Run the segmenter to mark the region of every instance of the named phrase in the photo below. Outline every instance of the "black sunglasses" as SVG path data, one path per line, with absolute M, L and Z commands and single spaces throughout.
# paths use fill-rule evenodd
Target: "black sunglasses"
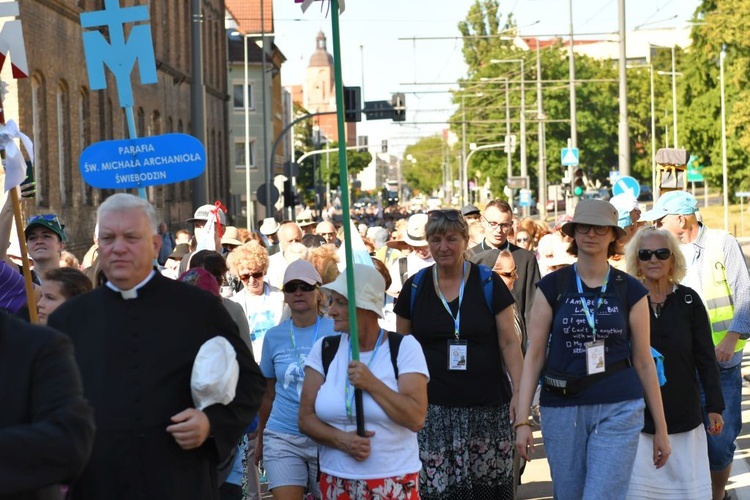
M 461 219 L 462 215 L 460 211 L 455 209 L 439 209 L 437 210 L 433 210 L 429 212 L 428 217 L 430 219 L 435 219 L 444 218 L 450 221 L 457 221 Z
M 639 260 L 643 261 L 647 261 L 651 260 L 652 255 L 656 256 L 658 260 L 667 260 L 671 255 L 670 249 L 666 248 L 661 248 L 654 250 L 642 249 L 638 251 L 638 256 Z
M 575 231 L 580 234 L 587 234 L 591 231 L 592 227 L 596 235 L 603 235 L 607 234 L 610 230 L 610 226 L 603 226 L 587 224 L 575 223 Z
M 299 289 L 305 292 L 310 292 L 319 287 L 315 284 L 310 284 L 302 282 L 289 282 L 283 286 L 283 291 L 286 293 L 295 293 Z
M 244 281 L 248 281 L 251 277 L 257 280 L 261 279 L 264 275 L 264 272 L 260 271 L 258 272 L 247 274 L 243 274 L 239 276 L 240 280 Z

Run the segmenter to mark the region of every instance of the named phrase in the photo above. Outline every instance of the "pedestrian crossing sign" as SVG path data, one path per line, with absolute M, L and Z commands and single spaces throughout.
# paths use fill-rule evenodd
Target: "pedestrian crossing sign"
M 561 164 L 564 166 L 577 166 L 579 163 L 579 148 L 561 148 Z

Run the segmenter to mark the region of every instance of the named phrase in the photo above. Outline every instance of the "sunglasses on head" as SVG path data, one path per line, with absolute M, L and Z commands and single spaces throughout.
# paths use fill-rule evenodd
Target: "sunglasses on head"
M 437 219 L 444 218 L 450 221 L 457 221 L 461 219 L 462 215 L 460 211 L 455 209 L 437 209 L 429 212 L 428 219 Z
M 502 272 L 496 271 L 499 276 L 504 277 L 509 279 L 516 278 L 517 278 L 518 274 L 517 273 L 517 267 L 512 270 L 513 271 L 507 272 Z
M 242 274 L 238 277 L 243 281 L 248 281 L 251 277 L 257 280 L 261 279 L 264 275 L 265 274 L 261 271 L 258 272 L 245 274 Z
M 41 221 L 48 221 L 55 222 L 59 224 L 58 216 L 53 213 L 49 213 L 45 214 L 41 214 L 35 215 L 29 218 L 27 222 L 30 224 Z
M 647 261 L 651 260 L 652 255 L 656 256 L 658 260 L 667 260 L 671 255 L 670 249 L 666 248 L 661 248 L 654 250 L 642 249 L 638 251 L 638 256 L 639 260 L 643 261 Z
M 286 293 L 295 293 L 300 289 L 305 292 L 310 292 L 319 287 L 315 284 L 310 284 L 302 282 L 289 282 L 283 286 L 282 290 Z

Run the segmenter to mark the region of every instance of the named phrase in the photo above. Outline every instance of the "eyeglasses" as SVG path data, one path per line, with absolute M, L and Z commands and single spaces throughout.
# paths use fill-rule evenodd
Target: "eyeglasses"
M 496 272 L 499 276 L 504 277 L 510 279 L 514 279 L 518 277 L 517 268 L 517 267 L 512 270 L 512 271 L 508 272 L 504 272 L 496 271 Z
M 284 285 L 282 289 L 285 293 L 296 293 L 300 289 L 305 292 L 311 292 L 319 286 L 315 284 L 310 284 L 302 282 L 296 282 L 290 282 Z
M 526 243 L 530 240 L 527 238 L 516 238 L 516 242 L 519 243 Z
M 428 217 L 430 219 L 437 219 L 444 218 L 450 221 L 454 222 L 459 220 L 463 217 L 459 210 L 453 209 L 439 209 L 437 210 L 433 210 L 429 212 Z
M 253 273 L 242 274 L 238 277 L 244 282 L 244 281 L 248 281 L 251 277 L 256 280 L 260 280 L 264 275 L 265 273 L 261 271 Z
M 658 258 L 656 259 L 664 261 L 668 259 L 671 255 L 670 249 L 666 248 L 662 248 L 654 250 L 642 249 L 638 251 L 638 259 L 641 261 L 650 261 L 653 254 Z
M 610 230 L 610 226 L 603 226 L 587 224 L 583 224 L 577 223 L 575 226 L 575 232 L 579 234 L 588 234 L 592 228 L 597 235 L 606 235 Z
M 513 224 L 509 222 L 505 223 L 490 221 L 485 217 L 482 217 L 489 227 L 493 230 L 495 230 L 499 228 L 504 231 L 508 231 L 512 228 Z
M 29 218 L 27 222 L 31 224 L 35 222 L 45 221 L 56 222 L 59 226 L 59 220 L 57 215 L 53 213 L 48 213 L 46 214 L 41 214 L 35 215 Z

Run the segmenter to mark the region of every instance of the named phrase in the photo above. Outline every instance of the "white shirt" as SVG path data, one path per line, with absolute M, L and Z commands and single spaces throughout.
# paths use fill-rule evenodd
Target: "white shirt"
M 375 432 L 371 440 L 371 455 L 361 463 L 345 452 L 324 446 L 320 447 L 320 470 L 335 477 L 353 479 L 373 479 L 397 476 L 417 472 L 422 468 L 416 433 L 392 421 L 385 412 L 368 393 L 363 392 L 363 404 L 366 429 Z M 356 418 L 348 418 L 344 396 L 350 347 L 348 334 L 343 334 L 338 350 L 329 367 L 327 377 L 318 392 L 315 403 L 315 412 L 319 419 L 338 429 L 347 432 L 356 431 Z M 400 375 L 408 373 L 420 373 L 429 376 L 425 358 L 420 345 L 412 335 L 406 335 L 400 344 L 397 361 Z M 371 360 L 374 351 L 360 353 L 360 361 L 369 365 L 370 371 L 391 389 L 398 392 L 398 385 L 391 362 L 389 343 L 386 339 L 380 346 L 375 359 Z M 315 343 L 306 359 L 305 366 L 323 374 L 321 347 L 321 339 Z
M 416 252 L 411 252 L 406 256 L 407 268 L 407 278 L 412 276 L 422 269 L 430 266 L 435 263 L 434 258 L 430 255 L 427 259 L 423 259 L 416 254 Z M 392 281 L 391 285 L 387 291 L 388 294 L 395 296 L 399 294 L 403 285 L 401 280 L 399 258 L 390 266 L 389 270 Z

